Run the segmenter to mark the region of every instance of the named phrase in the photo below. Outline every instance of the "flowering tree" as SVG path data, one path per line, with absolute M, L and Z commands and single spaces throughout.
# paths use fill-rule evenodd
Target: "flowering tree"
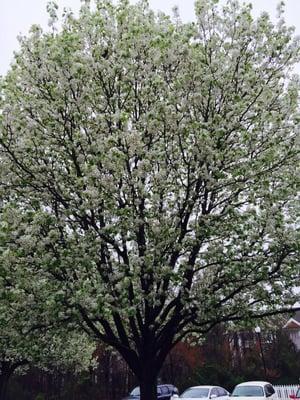
M 95 342 L 82 332 L 77 329 L 72 329 L 61 319 L 54 319 L 50 321 L 43 309 L 43 305 L 48 299 L 48 290 L 41 290 L 41 281 L 33 288 L 30 282 L 25 283 L 27 278 L 21 270 L 15 270 L 14 265 L 10 259 L 6 260 L 7 251 L 3 250 L 0 256 L 0 400 L 6 399 L 9 380 L 13 374 L 29 366 L 37 366 L 43 369 L 71 370 L 75 372 L 86 370 L 93 365 L 93 354 L 95 350 Z M 0 237 L 1 249 L 5 248 L 5 243 L 12 239 L 4 211 L 1 215 L 1 226 Z
M 47 326 L 44 321 L 43 325 L 37 326 L 32 323 L 31 317 L 29 308 L 20 315 L 11 312 L 11 307 L 5 307 L 4 302 L 1 302 L 0 331 L 0 396 L 1 400 L 6 400 L 9 381 L 13 374 L 18 373 L 24 373 L 24 368 L 31 366 L 35 366 L 45 370 L 50 370 L 71 371 L 76 374 L 81 371 L 85 371 L 94 366 L 95 362 L 93 358 L 93 354 L 95 350 L 95 342 L 91 340 L 84 334 L 75 329 L 72 331 L 61 327 Z
M 157 374 L 170 349 L 185 337 L 206 332 L 219 323 L 252 319 L 289 309 L 295 300 L 293 288 L 299 275 L 299 255 L 297 197 L 299 178 L 299 139 L 298 80 L 291 75 L 292 68 L 299 59 L 299 46 L 282 19 L 281 8 L 277 25 L 273 25 L 266 13 L 254 20 L 249 6 L 230 1 L 222 8 L 212 1 L 196 1 L 197 21 L 192 24 L 182 24 L 177 16 L 174 20 L 162 14 L 155 15 L 144 1 L 134 6 L 124 0 L 115 6 L 109 1 L 84 2 L 78 19 L 66 12 L 60 32 L 55 29 L 55 6 L 50 7 L 52 31 L 45 34 L 35 25 L 29 37 L 22 39 L 22 48 L 2 84 L 1 135 L 3 170 L 2 189 L 10 196 L 6 206 L 12 237 L 6 244 L 6 262 L 22 272 L 27 290 L 47 291 L 47 300 L 42 306 L 49 319 L 68 319 L 119 352 L 139 379 L 142 400 L 154 400 Z
M 25 373 L 28 368 L 34 366 L 46 371 L 53 370 L 64 372 L 71 371 L 74 375 L 83 371 L 87 371 L 95 366 L 95 361 L 93 358 L 93 353 L 95 349 L 94 342 L 81 332 L 71 331 L 64 329 L 47 329 L 37 331 L 36 329 L 28 333 L 26 330 L 19 332 L 9 319 L 9 324 L 4 327 L 1 324 L 0 337 L 0 395 L 1 400 L 6 400 L 9 386 L 10 378 L 15 374 L 20 374 Z M 3 322 L 3 318 L 1 318 L 1 323 Z

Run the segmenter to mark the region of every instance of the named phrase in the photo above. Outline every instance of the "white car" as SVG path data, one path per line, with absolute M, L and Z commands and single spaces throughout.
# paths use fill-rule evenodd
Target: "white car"
M 196 386 L 186 389 L 180 396 L 176 395 L 173 395 L 171 399 L 174 400 L 178 399 L 193 400 L 213 399 L 224 400 L 229 400 L 229 392 L 223 388 L 218 386 Z
M 234 389 L 231 395 L 233 397 L 238 397 L 238 400 L 265 400 L 266 398 L 270 399 L 277 399 L 277 396 L 273 386 L 269 382 L 259 381 L 252 381 L 248 382 L 245 382 L 237 385 Z

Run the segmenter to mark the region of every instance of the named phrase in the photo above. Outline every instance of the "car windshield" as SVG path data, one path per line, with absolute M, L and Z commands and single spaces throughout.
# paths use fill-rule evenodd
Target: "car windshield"
M 130 394 L 132 396 L 140 396 L 140 389 L 141 388 L 137 387 L 135 389 L 134 388 Z
M 249 397 L 262 397 L 264 396 L 264 392 L 262 387 L 258 386 L 237 386 L 234 390 L 232 394 L 233 397 L 240 397 L 244 396 Z
M 182 393 L 180 397 L 183 398 L 206 398 L 208 397 L 209 389 L 205 388 L 189 388 L 191 389 L 187 389 L 184 393 Z

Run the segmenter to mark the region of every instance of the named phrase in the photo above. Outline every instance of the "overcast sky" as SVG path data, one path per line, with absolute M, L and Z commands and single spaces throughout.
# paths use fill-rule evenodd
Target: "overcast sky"
M 46 5 L 49 0 L 0 0 L 0 75 L 6 74 L 13 57 L 13 52 L 18 49 L 17 35 L 27 33 L 29 28 L 32 24 L 38 24 L 47 29 L 48 17 L 46 11 Z M 154 9 L 159 9 L 167 13 L 171 13 L 174 5 L 178 5 L 183 22 L 193 20 L 194 16 L 193 5 L 195 0 L 149 0 L 150 6 Z M 289 25 L 294 25 L 296 28 L 296 33 L 300 36 L 300 0 L 286 0 L 286 19 Z M 252 0 L 254 11 L 256 15 L 263 11 L 268 11 L 275 19 L 276 11 L 276 6 L 279 0 Z M 77 11 L 80 5 L 80 0 L 58 0 L 58 3 L 61 8 L 67 7 Z

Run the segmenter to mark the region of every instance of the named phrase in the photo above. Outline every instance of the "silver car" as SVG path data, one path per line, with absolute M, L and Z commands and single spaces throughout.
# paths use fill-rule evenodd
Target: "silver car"
M 185 390 L 180 396 L 174 395 L 172 396 L 172 400 L 177 400 L 181 399 L 190 400 L 203 400 L 208 399 L 229 400 L 229 392 L 225 389 L 221 387 L 217 386 L 194 386 Z

